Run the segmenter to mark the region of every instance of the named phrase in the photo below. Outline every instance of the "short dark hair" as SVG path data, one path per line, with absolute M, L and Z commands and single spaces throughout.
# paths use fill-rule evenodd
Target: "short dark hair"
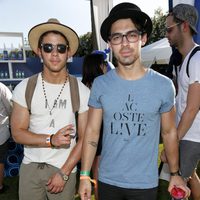
M 138 19 L 130 18 L 133 23 L 134 23 L 135 26 L 137 30 L 141 32 L 141 35 L 144 35 L 146 32 L 144 27 L 142 27 L 141 23 L 138 21 L 136 20 Z M 110 27 L 109 34 L 110 36 L 111 34 L 111 29 Z M 109 38 L 108 36 L 108 40 L 111 40 Z M 125 19 L 129 19 L 129 18 L 125 18 Z M 112 25 L 111 26 L 112 28 Z
M 64 36 L 61 32 L 52 30 L 53 31 L 48 31 L 42 34 L 39 39 L 38 42 L 38 48 L 41 48 L 41 45 L 44 37 L 50 33 L 52 33 L 60 35 L 65 39 L 67 46 L 67 48 L 71 48 L 69 47 L 69 43 L 66 37 L 65 38 L 65 34 Z

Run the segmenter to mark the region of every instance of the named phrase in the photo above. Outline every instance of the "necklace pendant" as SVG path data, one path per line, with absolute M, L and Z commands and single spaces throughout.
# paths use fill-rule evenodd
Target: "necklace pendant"
M 61 95 L 63 91 L 67 81 L 68 77 L 67 75 L 64 83 L 57 97 L 54 102 L 54 104 L 51 110 L 50 107 L 48 103 L 46 91 L 44 83 L 44 80 L 43 71 L 41 75 L 42 75 L 42 84 L 43 92 L 45 100 L 45 108 L 48 108 L 49 110 L 50 117 L 52 114 L 52 112 L 55 107 L 57 107 L 57 103 L 60 98 Z

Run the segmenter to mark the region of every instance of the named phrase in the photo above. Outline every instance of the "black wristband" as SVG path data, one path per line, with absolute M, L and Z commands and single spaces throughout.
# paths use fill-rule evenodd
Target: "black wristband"
M 181 176 L 181 174 L 179 170 L 175 172 L 170 172 L 170 175 L 173 176 Z
M 51 147 L 55 147 L 55 145 L 53 145 L 52 140 L 54 134 L 53 133 L 50 137 L 50 143 Z

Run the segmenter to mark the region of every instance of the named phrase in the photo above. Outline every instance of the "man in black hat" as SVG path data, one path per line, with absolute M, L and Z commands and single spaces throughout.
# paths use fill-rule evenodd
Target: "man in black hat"
M 99 191 L 99 200 L 155 200 L 157 195 L 158 177 L 158 168 L 157 164 L 160 129 L 160 121 L 162 126 L 161 128 L 165 149 L 171 172 L 171 178 L 168 190 L 170 193 L 174 185 L 181 188 L 185 191 L 185 197 L 189 196 L 189 190 L 179 173 L 178 154 L 178 143 L 175 125 L 175 112 L 174 108 L 175 92 L 172 81 L 154 71 L 143 66 L 141 62 L 141 48 L 146 42 L 152 31 L 152 22 L 148 15 L 141 11 L 139 7 L 131 3 L 121 3 L 114 7 L 107 18 L 103 22 L 101 28 L 101 35 L 104 41 L 108 43 L 117 61 L 117 68 L 95 79 L 91 91 L 89 102 L 89 113 L 83 147 L 82 162 L 80 176 L 80 185 L 79 192 L 82 200 L 91 199 L 90 170 L 95 153 L 99 137 L 99 132 L 102 119 L 104 123 L 101 159 L 100 161 L 98 185 Z
M 182 61 L 178 67 L 177 72 L 178 93 L 176 99 L 177 121 L 177 127 L 178 135 L 180 142 L 180 167 L 182 175 L 188 182 L 190 186 L 192 196 L 194 200 L 200 200 L 200 180 L 196 172 L 197 165 L 200 160 L 200 91 L 200 71 L 199 67 L 200 57 L 200 50 L 199 46 L 194 42 L 193 37 L 197 32 L 196 26 L 198 21 L 198 13 L 197 9 L 193 6 L 188 4 L 178 4 L 170 11 L 167 17 L 166 22 L 167 27 L 166 30 L 166 35 L 168 39 L 171 46 L 175 46 L 178 50 L 182 56 Z M 199 50 L 195 52 L 198 47 Z
M 75 194 L 77 163 L 80 159 L 84 131 L 87 121 L 89 90 L 79 79 L 76 86 L 79 88 L 80 104 L 78 111 L 78 127 L 76 126 L 75 114 L 72 109 L 73 104 L 70 91 L 71 77 L 69 74 L 66 66 L 68 58 L 75 54 L 79 45 L 79 40 L 76 32 L 69 27 L 61 23 L 56 19 L 49 19 L 47 22 L 36 25 L 30 30 L 28 36 L 30 45 L 32 49 L 43 61 L 43 70 L 38 75 L 34 92 L 33 94 L 30 109 L 25 97 L 27 84 L 29 79 L 25 79 L 17 85 L 13 93 L 13 99 L 14 105 L 11 120 L 12 135 L 15 141 L 24 145 L 24 157 L 20 167 L 19 182 L 19 199 L 22 200 L 73 200 Z M 77 128 L 78 130 L 78 142 L 76 133 Z

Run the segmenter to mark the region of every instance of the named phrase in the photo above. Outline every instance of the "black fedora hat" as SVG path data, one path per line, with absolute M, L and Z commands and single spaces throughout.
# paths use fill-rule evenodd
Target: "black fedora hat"
M 148 38 L 149 37 L 152 31 L 152 22 L 150 18 L 146 13 L 142 12 L 140 8 L 134 4 L 126 2 L 122 3 L 121 3 L 112 8 L 109 15 L 103 22 L 101 26 L 100 32 L 103 39 L 106 43 L 108 40 L 108 39 L 110 32 L 111 25 L 116 21 L 120 19 L 132 18 L 133 19 L 140 25 L 141 25 L 142 29 L 143 32 L 147 33 Z

